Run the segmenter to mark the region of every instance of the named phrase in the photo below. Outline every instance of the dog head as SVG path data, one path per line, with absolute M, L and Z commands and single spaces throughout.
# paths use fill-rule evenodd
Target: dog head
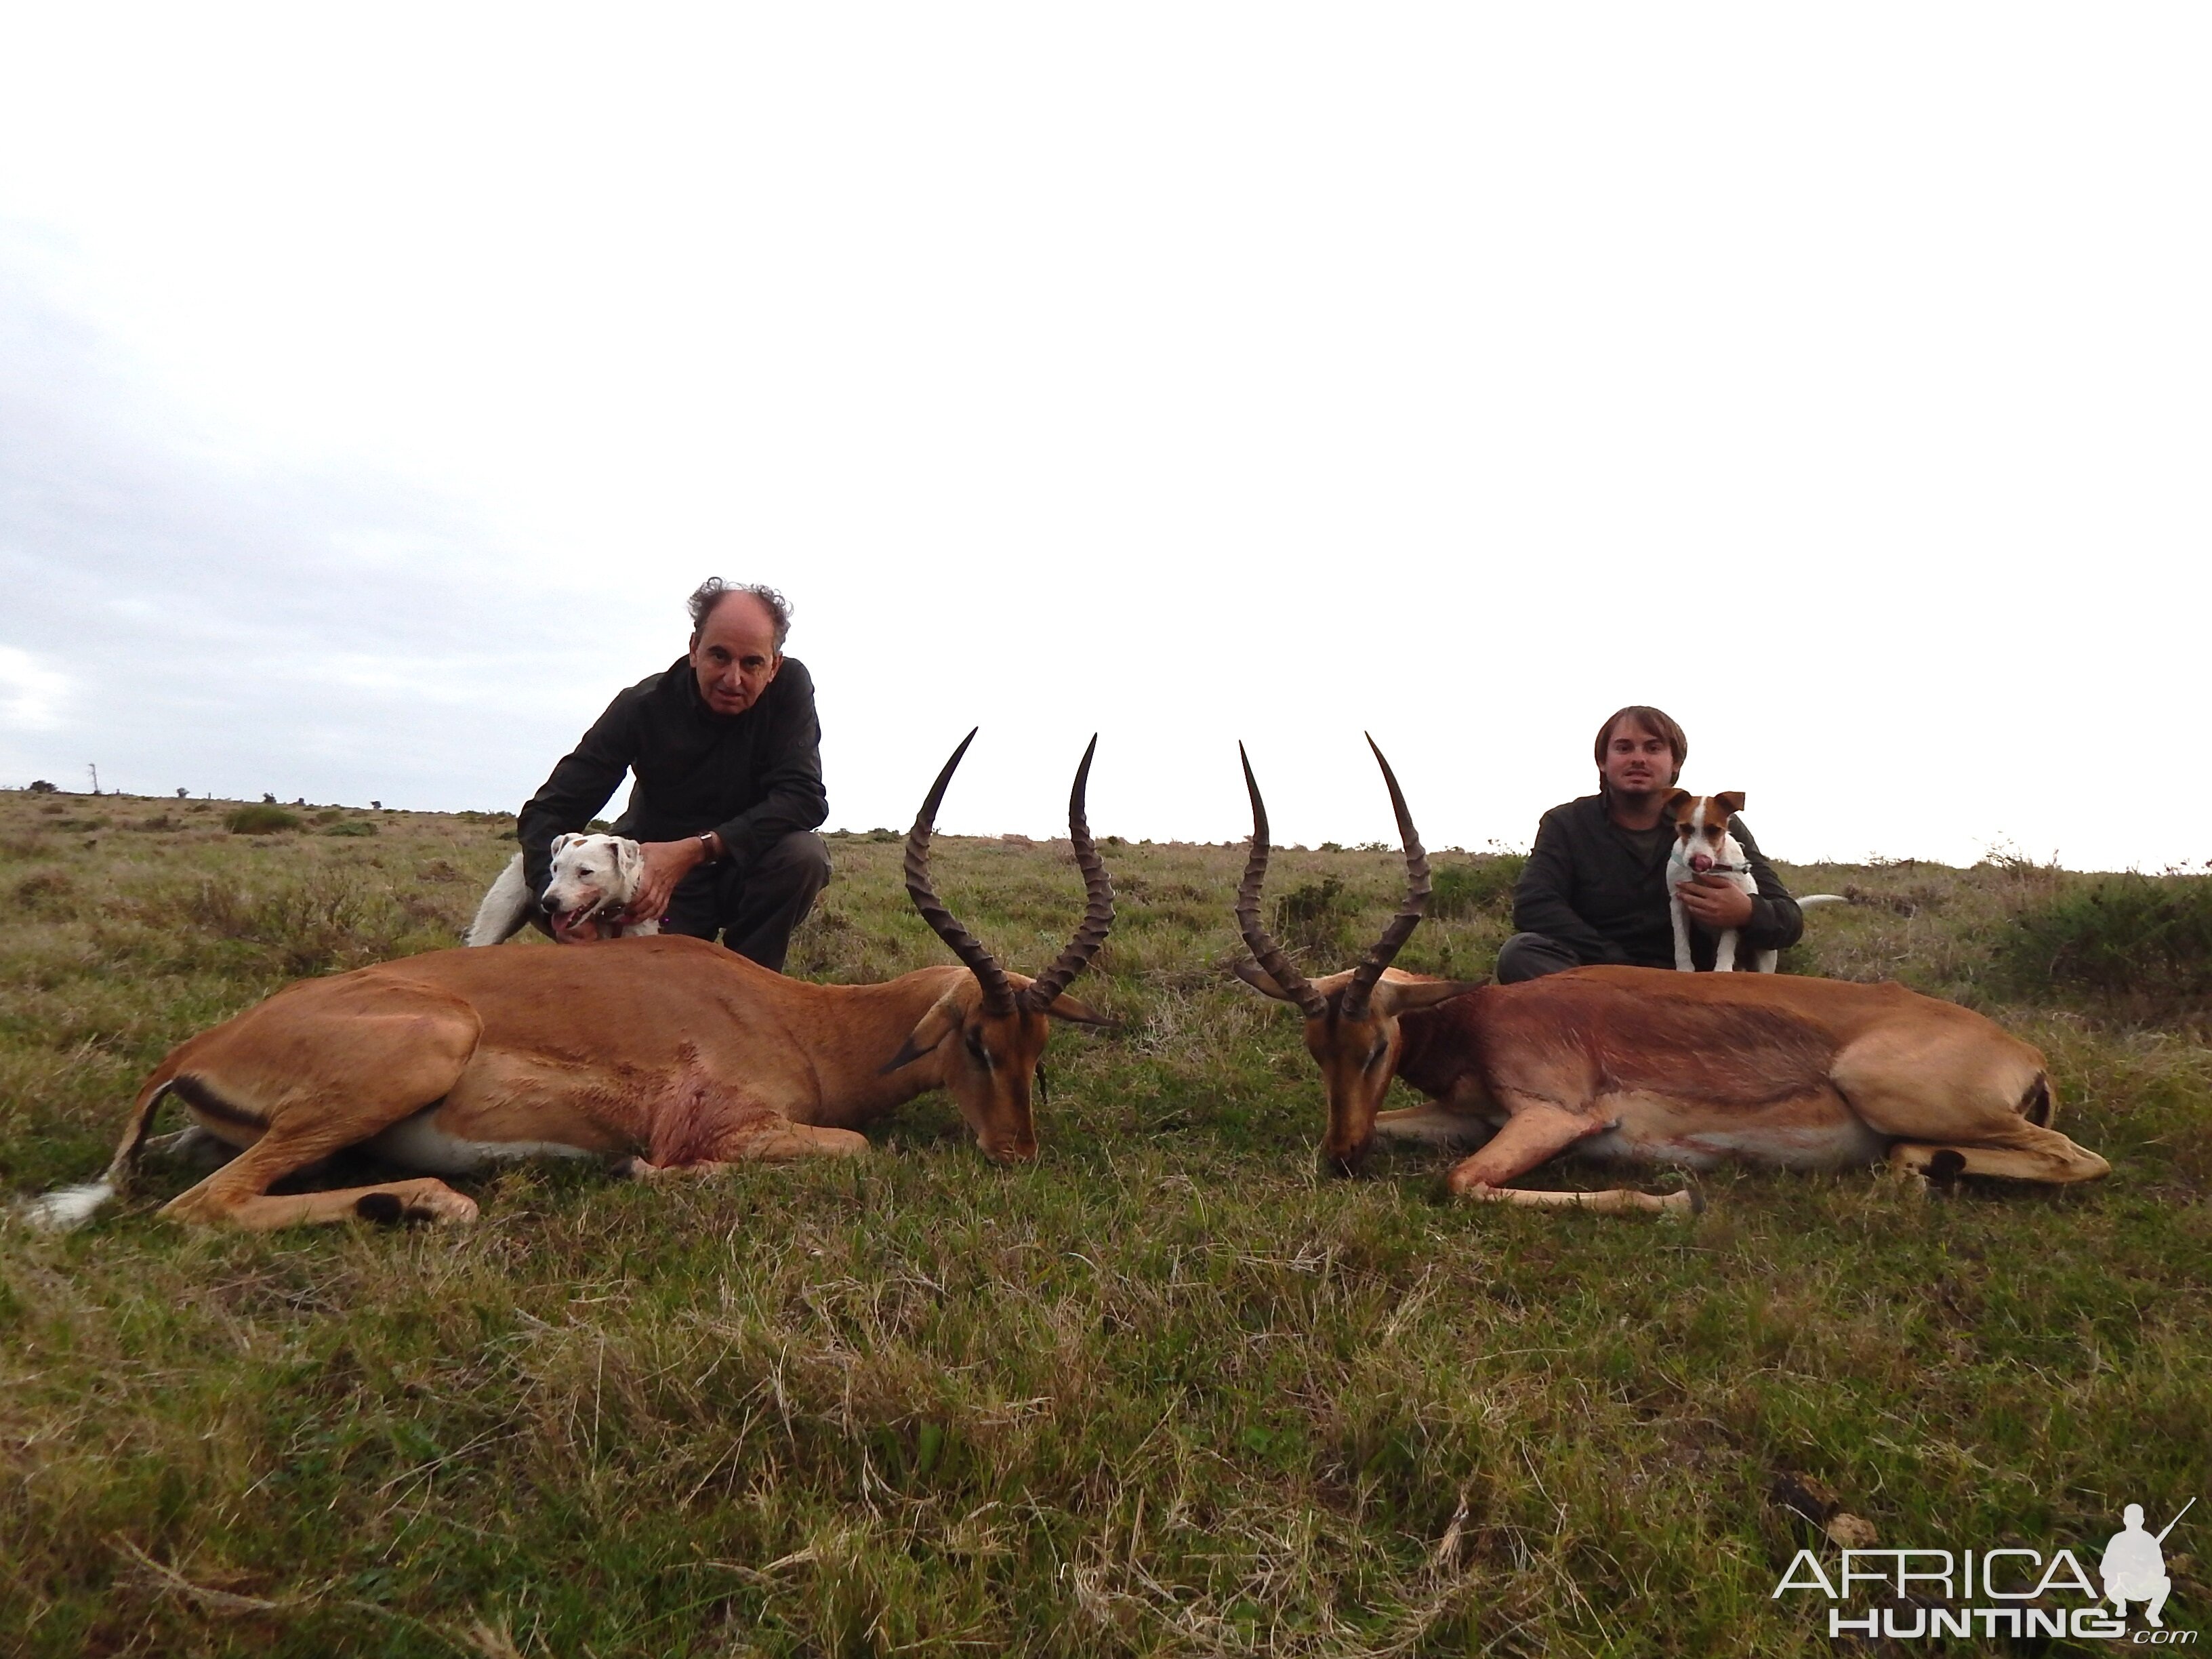
M 556 939 L 565 942 L 607 937 L 619 921 L 618 913 L 634 894 L 643 869 L 642 850 L 635 841 L 605 834 L 563 834 L 551 842 L 551 877 L 539 900 L 549 915 Z
M 1725 792 L 1714 796 L 1698 796 L 1677 788 L 1669 798 L 1665 810 L 1676 837 L 1671 860 L 1694 873 L 1703 873 L 1719 865 L 1729 865 L 1739 861 L 1728 829 L 1732 817 L 1741 810 L 1746 796 L 1741 792 Z

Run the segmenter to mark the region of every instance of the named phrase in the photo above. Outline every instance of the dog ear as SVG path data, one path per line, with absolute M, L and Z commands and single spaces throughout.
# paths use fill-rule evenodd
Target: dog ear
M 1685 806 L 1697 799 L 1691 792 L 1677 787 L 1669 794 L 1662 810 L 1666 817 L 1671 821 L 1678 821 Z
M 633 839 L 615 838 L 616 863 L 625 894 L 635 892 L 644 871 L 644 862 L 641 846 Z
M 568 846 L 584 838 L 581 835 L 575 833 L 563 833 L 554 837 L 549 850 L 551 856 L 557 859 Z
M 1744 793 L 1738 791 L 1722 792 L 1714 798 L 1722 806 L 1729 817 L 1732 817 L 1742 810 L 1745 801 Z

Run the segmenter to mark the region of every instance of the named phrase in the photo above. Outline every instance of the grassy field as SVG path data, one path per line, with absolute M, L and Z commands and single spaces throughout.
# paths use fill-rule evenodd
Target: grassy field
M 1439 1654 L 1786 1654 L 1829 1651 L 1822 1603 L 1769 1595 L 1808 1531 L 1776 1491 L 1814 1480 L 1894 1545 L 2075 1547 L 2091 1564 L 2129 1501 L 2162 1519 L 2212 1487 L 2212 1063 L 2202 998 L 2172 975 L 2119 997 L 2039 990 L 2036 918 L 2101 901 L 2083 878 L 2029 865 L 1789 869 L 1799 890 L 1850 890 L 1860 902 L 1817 913 L 1784 969 L 1901 981 L 1980 1006 L 2051 1055 L 2067 1131 L 2116 1166 L 2089 1189 L 1919 1196 L 1876 1174 L 1713 1176 L 1705 1213 L 1686 1223 L 1448 1205 L 1433 1155 L 1384 1155 L 1358 1181 L 1317 1174 L 1320 1088 L 1290 1016 L 1225 978 L 1239 848 L 1107 844 L 1121 920 L 1079 993 L 1123 1022 L 1118 1035 L 1056 1034 L 1035 1168 L 987 1166 L 941 1097 L 924 1097 L 874 1131 L 875 1158 L 645 1189 L 575 1168 L 520 1170 L 469 1185 L 485 1211 L 474 1230 L 209 1236 L 152 1218 L 191 1176 L 156 1164 L 124 1208 L 63 1239 L 0 1224 L 0 1651 L 35 1655 Z M 0 793 L 0 1188 L 18 1193 L 89 1178 L 105 1164 L 133 1085 L 168 1046 L 286 982 L 451 944 L 513 845 L 504 819 L 331 810 L 265 835 L 231 833 L 227 805 Z M 946 958 L 903 899 L 893 836 L 835 837 L 836 880 L 797 945 L 794 973 L 858 981 Z M 941 840 L 940 890 L 1010 966 L 1036 971 L 1066 938 L 1081 890 L 1063 847 Z M 1400 892 L 1390 854 L 1282 851 L 1270 878 L 1316 968 L 1346 965 Z M 1443 906 L 1401 958 L 1412 969 L 1479 975 L 1505 934 L 1508 866 L 1448 854 Z M 2174 1626 L 2212 1626 L 2212 1504 L 2167 1541 Z

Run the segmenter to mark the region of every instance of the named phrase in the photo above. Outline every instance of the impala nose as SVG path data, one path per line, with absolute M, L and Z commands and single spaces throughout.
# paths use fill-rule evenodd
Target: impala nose
M 1346 1177 L 1356 1176 L 1362 1167 L 1369 1149 L 1369 1143 L 1364 1141 L 1356 1146 L 1342 1151 L 1325 1146 L 1322 1150 L 1322 1162 L 1325 1171 L 1333 1176 Z

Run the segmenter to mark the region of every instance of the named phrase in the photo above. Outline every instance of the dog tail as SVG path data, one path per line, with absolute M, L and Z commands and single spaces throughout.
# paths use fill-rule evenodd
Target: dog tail
M 464 939 L 468 946 L 498 945 L 521 930 L 527 921 L 531 900 L 523 872 L 523 854 L 517 853 L 488 890 Z
M 1795 901 L 1802 909 L 1826 904 L 1838 903 L 1848 903 L 1851 902 L 1846 896 L 1832 894 L 1815 894 L 1799 897 Z
M 99 1182 L 60 1189 L 23 1202 L 17 1211 L 22 1220 L 35 1230 L 54 1232 L 70 1231 L 82 1225 L 126 1188 L 147 1139 L 156 1109 L 174 1085 L 166 1070 L 157 1073 L 142 1090 L 110 1164 Z

